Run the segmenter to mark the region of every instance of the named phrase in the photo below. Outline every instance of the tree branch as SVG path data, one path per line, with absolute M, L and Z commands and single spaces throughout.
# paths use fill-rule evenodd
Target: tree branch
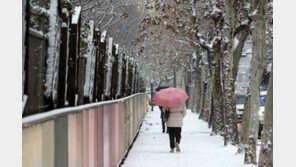
M 234 36 L 235 36 L 242 31 L 249 28 L 250 25 L 253 20 L 251 19 L 253 18 L 248 17 L 247 20 L 244 21 L 237 26 L 234 32 Z

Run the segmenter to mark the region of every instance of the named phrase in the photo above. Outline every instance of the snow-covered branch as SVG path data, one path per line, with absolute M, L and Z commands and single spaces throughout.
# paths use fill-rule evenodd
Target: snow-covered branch
M 236 27 L 234 31 L 234 36 L 235 36 L 240 32 L 243 30 L 244 30 L 250 27 L 251 21 L 252 23 L 252 19 L 253 18 L 249 17 L 248 18 L 239 23 Z

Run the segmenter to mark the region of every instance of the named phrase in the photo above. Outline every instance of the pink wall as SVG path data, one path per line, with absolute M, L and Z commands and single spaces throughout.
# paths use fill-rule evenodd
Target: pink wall
M 65 124 L 67 127 L 67 134 L 68 138 L 66 142 L 68 146 L 68 152 L 65 156 L 68 160 L 68 166 L 75 167 L 116 167 L 123 158 L 136 134 L 147 110 L 148 100 L 146 94 L 140 94 L 116 103 L 99 105 L 90 109 L 79 111 L 68 115 Z M 30 134 L 41 134 L 41 130 L 48 127 L 47 122 L 51 122 L 51 130 L 48 135 L 53 139 L 59 137 L 54 130 L 56 117 L 41 123 L 31 124 L 40 127 L 39 129 L 34 126 L 26 126 L 27 124 L 23 125 L 23 153 L 31 152 L 31 156 L 23 156 L 23 166 L 34 167 L 40 166 L 41 160 L 47 164 L 42 166 L 46 166 L 49 164 L 58 164 L 58 159 L 53 159 L 53 150 L 50 157 L 43 157 L 43 155 L 34 155 L 34 153 L 46 152 L 45 148 L 48 150 L 52 150 L 59 144 L 54 141 L 47 147 L 29 147 L 29 141 L 34 141 L 35 136 Z M 43 143 L 49 139 L 40 137 L 40 143 Z M 59 140 L 65 140 L 63 137 Z M 140 99 L 139 96 L 143 96 Z

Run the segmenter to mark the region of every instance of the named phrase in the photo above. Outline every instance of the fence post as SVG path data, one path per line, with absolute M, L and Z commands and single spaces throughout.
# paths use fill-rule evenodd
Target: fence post
M 97 102 L 99 98 L 98 97 L 98 83 L 99 77 L 98 73 L 99 65 L 99 45 L 100 33 L 97 28 L 96 30 L 95 28 L 94 43 L 96 49 L 95 60 L 95 64 L 94 79 L 93 96 L 93 101 L 96 102 Z
M 105 71 L 104 71 L 106 56 L 106 31 L 102 31 L 104 32 L 101 32 L 99 38 L 99 52 L 97 53 L 98 55 L 98 70 L 97 86 L 98 92 L 97 94 L 99 102 L 104 100 L 104 85 Z
M 116 99 L 116 95 L 118 87 L 118 80 L 119 76 L 118 71 L 119 64 L 118 66 L 119 60 L 118 47 L 115 47 L 117 46 L 113 44 L 112 47 L 112 60 L 113 58 L 112 67 L 112 71 L 111 82 L 110 95 L 111 99 Z
M 81 105 L 84 104 L 84 87 L 85 81 L 84 83 L 85 79 L 85 70 L 86 58 L 84 56 L 80 55 L 80 38 L 79 38 L 78 47 L 78 62 L 77 71 L 78 69 L 77 76 L 77 95 L 78 93 L 77 105 Z M 79 37 L 80 37 L 80 28 L 79 30 Z
M 69 43 L 68 39 L 69 23 L 68 13 L 68 9 L 64 7 L 61 16 L 62 20 L 61 35 L 60 54 L 59 65 L 58 87 L 58 108 L 61 108 L 65 106 L 66 94 L 66 90 L 67 74 L 66 76 L 67 69 L 68 51 L 68 47 Z
M 134 82 L 133 86 L 134 90 L 133 88 L 133 94 L 137 93 L 137 74 L 138 76 L 137 65 L 135 61 L 134 66 Z
M 69 104 L 69 106 L 75 106 L 76 104 L 76 92 L 77 68 L 77 61 L 78 53 L 79 33 L 80 26 L 79 22 L 80 18 L 80 13 L 81 7 L 75 7 L 75 10 L 72 16 L 71 24 L 70 29 L 70 42 L 69 40 L 70 45 L 69 49 L 68 66 L 68 73 L 67 86 L 68 84 L 67 93 L 67 100 Z
M 132 89 L 133 75 L 132 77 L 133 73 L 133 68 L 132 64 L 133 65 L 131 61 L 131 59 L 129 59 L 128 62 L 128 82 L 127 82 L 128 84 L 126 85 L 127 91 L 127 96 L 131 95 L 132 93 Z
M 111 98 L 111 90 L 110 92 L 111 86 L 112 69 L 112 58 L 113 42 L 113 38 L 109 38 L 108 45 L 108 51 L 106 60 L 105 65 L 105 70 L 104 87 L 104 100 L 110 100 Z
M 140 84 L 139 79 L 139 68 L 137 63 L 136 66 L 136 93 L 140 92 L 139 86 L 140 88 L 139 82 Z
M 135 65 L 135 61 L 133 61 L 132 64 L 132 83 L 131 94 L 134 94 L 135 92 L 135 76 L 136 72 Z
M 77 79 L 79 80 L 77 80 L 78 98 L 77 105 L 81 105 L 84 104 L 84 86 L 85 72 L 85 68 L 86 58 L 82 56 L 79 56 L 78 61 L 78 75 Z
M 125 54 L 122 54 L 122 72 L 121 77 L 122 75 L 121 84 L 121 88 L 120 97 L 124 97 L 125 96 L 124 94 L 126 90 L 126 84 L 125 86 L 126 81 L 125 83 L 126 79 L 126 62 L 127 62 Z
M 128 56 L 125 56 L 125 62 L 126 60 L 125 66 L 126 70 L 125 71 L 126 75 L 125 76 L 125 85 L 124 83 L 125 86 L 124 97 L 128 96 L 129 84 L 129 60 Z
M 115 94 L 116 99 L 121 98 L 122 98 L 121 94 L 122 84 L 122 74 L 123 58 L 122 60 L 123 54 L 121 53 L 119 53 L 119 46 L 117 43 L 116 48 L 116 53 L 118 57 L 118 80 L 117 87 L 116 96 Z
M 92 21 L 89 21 L 89 25 L 90 29 L 88 33 L 87 46 L 87 55 L 86 64 L 85 77 L 84 96 L 84 101 L 85 105 L 87 103 L 93 102 L 93 95 L 94 79 L 95 61 L 96 49 L 93 42 L 94 42 L 94 21 L 90 20 Z

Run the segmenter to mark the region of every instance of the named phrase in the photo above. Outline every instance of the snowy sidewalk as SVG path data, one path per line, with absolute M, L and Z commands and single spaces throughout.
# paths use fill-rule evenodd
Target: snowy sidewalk
M 192 167 L 249 167 L 253 165 L 243 165 L 244 155 L 242 154 L 236 155 L 237 147 L 230 145 L 226 147 L 223 144 L 223 137 L 219 136 L 210 136 L 211 130 L 207 128 L 207 124 L 199 119 L 197 114 L 192 113 L 191 110 L 187 110 L 187 114 L 185 117 L 181 135 L 181 153 L 170 153 L 168 134 L 162 132 L 160 116 L 160 111 L 158 107 L 154 107 L 154 111 L 148 112 L 145 118 L 138 137 L 128 155 L 123 166 L 126 167 L 185 167 L 183 166 Z

